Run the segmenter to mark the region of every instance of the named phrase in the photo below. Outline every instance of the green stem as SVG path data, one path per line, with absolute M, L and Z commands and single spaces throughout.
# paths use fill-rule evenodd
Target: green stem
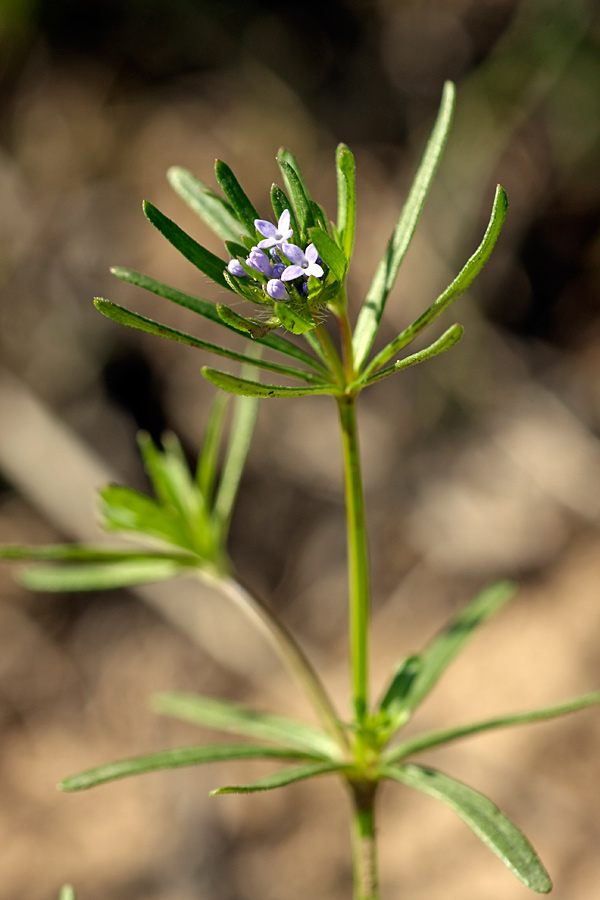
M 327 731 L 331 734 L 343 751 L 349 751 L 349 742 L 332 702 L 319 677 L 304 652 L 291 634 L 258 597 L 234 578 L 225 576 L 214 578 L 213 585 L 235 603 L 253 622 L 267 638 L 283 664 L 302 686 L 320 720 Z
M 355 712 L 358 723 L 364 723 L 367 716 L 369 702 L 368 679 L 368 647 L 370 592 L 369 563 L 363 492 L 357 430 L 356 409 L 357 394 L 348 394 L 337 398 L 342 434 L 347 524 L 347 531 L 350 620 L 350 648 Z
M 346 382 L 344 372 L 339 355 L 327 331 L 321 323 L 314 329 L 314 333 L 317 338 L 330 366 L 330 370 L 340 386 L 344 386 Z
M 374 821 L 374 811 L 375 795 L 377 784 L 370 782 L 362 782 L 351 785 L 353 808 L 352 837 L 354 900 L 379 900 L 376 837 Z

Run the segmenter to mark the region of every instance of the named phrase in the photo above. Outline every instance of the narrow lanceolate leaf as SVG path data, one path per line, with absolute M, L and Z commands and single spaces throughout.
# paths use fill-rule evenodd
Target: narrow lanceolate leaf
M 184 562 L 189 559 L 189 555 L 185 554 L 178 555 L 176 551 L 144 550 L 139 550 L 134 547 L 109 548 L 103 545 L 46 545 L 36 546 L 14 545 L 0 545 L 0 559 L 19 560 L 69 562 L 89 562 L 98 563 L 143 560 L 148 559 L 161 560 L 179 558 Z
M 496 192 L 490 220 L 481 243 L 458 275 L 448 287 L 424 313 L 376 356 L 368 367 L 365 374 L 373 372 L 407 345 L 454 302 L 470 285 L 488 260 L 497 241 L 505 219 L 508 207 L 508 199 L 502 187 L 498 184 Z
M 455 86 L 450 82 L 445 82 L 440 109 L 421 163 L 408 195 L 405 205 L 389 242 L 384 256 L 380 263 L 361 309 L 354 334 L 353 343 L 356 364 L 359 369 L 363 367 L 374 341 L 388 296 L 396 280 L 399 269 L 409 246 L 444 147 L 451 123 L 455 96 Z
M 338 771 L 342 768 L 339 764 L 331 763 L 313 763 L 285 769 L 262 778 L 252 784 L 244 785 L 226 786 L 210 792 L 212 796 L 235 793 L 251 793 L 275 789 L 286 786 L 295 782 Z
M 236 330 L 219 316 L 216 305 L 212 303 L 185 293 L 145 275 L 132 270 L 120 267 L 115 267 L 110 270 L 118 278 L 126 282 L 140 287 L 173 302 L 225 327 Z M 255 338 L 256 342 L 271 349 L 297 359 L 314 368 L 323 369 L 316 360 L 300 348 L 278 335 L 268 335 Z
M 221 392 L 217 392 L 211 408 L 196 469 L 195 478 L 196 483 L 208 507 L 212 507 L 217 474 L 220 448 L 222 440 L 225 416 L 230 399 Z
M 356 208 L 355 173 L 355 163 L 353 155 L 346 145 L 340 144 L 337 149 L 336 156 L 336 168 L 338 201 L 337 218 L 337 231 L 339 235 L 341 249 L 349 263 L 351 257 L 354 239 Z
M 517 587 L 513 582 L 505 580 L 490 584 L 477 594 L 473 600 L 457 614 L 444 629 L 429 642 L 420 655 L 421 667 L 404 701 L 407 709 L 411 712 L 420 704 L 433 688 L 447 667 L 463 648 L 476 629 L 501 609 L 515 595 Z
M 261 383 L 239 377 L 206 366 L 202 368 L 202 375 L 214 385 L 230 393 L 245 396 L 263 398 L 305 396 L 319 394 L 337 393 L 338 389 L 334 384 L 323 384 L 318 386 L 292 387 Z
M 430 359 L 452 348 L 460 340 L 464 333 L 464 329 L 462 325 L 455 323 L 437 340 L 429 346 L 389 366 L 379 370 L 376 374 L 365 379 L 362 383 L 366 386 L 371 385 L 397 372 Z
M 549 720 L 569 714 L 600 703 L 600 690 L 557 705 L 530 711 L 503 716 L 442 730 L 425 733 L 416 736 L 392 747 L 383 755 L 386 762 L 391 762 L 406 758 L 419 752 L 423 752 L 444 744 L 488 731 Z
M 293 203 L 301 231 L 306 234 L 309 228 L 315 224 L 310 202 L 310 196 L 304 183 L 295 159 L 289 151 L 283 149 L 278 152 L 277 160 L 289 195 Z
M 50 592 L 63 592 L 112 589 L 167 580 L 192 570 L 190 566 L 174 560 L 138 559 L 137 560 L 98 564 L 75 564 L 67 566 L 42 566 L 26 568 L 19 574 L 19 581 L 30 590 Z M 200 565 L 200 560 L 196 558 L 195 563 Z
M 412 655 L 402 660 L 397 668 L 381 701 L 379 707 L 380 711 L 386 715 L 391 727 L 399 727 L 403 722 L 405 715 L 404 702 L 409 693 L 420 670 L 422 664 L 420 656 Z
M 258 402 L 256 398 L 237 396 L 235 402 L 228 442 L 220 480 L 214 503 L 214 515 L 221 529 L 221 542 L 225 544 L 241 480 L 255 427 L 258 411 Z M 256 377 L 256 369 L 245 365 L 242 370 L 242 375 L 249 378 Z
M 254 221 L 260 216 L 243 190 L 232 170 L 224 161 L 217 160 L 215 164 L 215 172 L 217 180 L 238 218 L 242 222 L 250 236 L 254 236 L 256 232 Z
M 335 741 L 319 729 L 286 717 L 262 713 L 244 706 L 195 694 L 183 693 L 161 693 L 154 697 L 152 703 L 154 709 L 159 713 L 215 730 L 237 734 L 256 739 L 272 741 L 280 745 L 300 751 L 319 758 L 337 757 L 339 749 Z
M 226 289 L 231 290 L 222 273 L 226 267 L 226 262 L 202 246 L 149 202 L 145 201 L 142 207 L 147 218 L 182 255 L 197 268 L 215 282 Z
M 175 166 L 168 170 L 167 177 L 171 186 L 175 191 L 200 218 L 224 241 L 239 241 L 241 235 L 249 236 L 245 227 L 239 220 L 230 204 L 214 192 L 205 184 L 186 169 Z
M 153 335 L 185 344 L 192 347 L 210 352 L 223 357 L 243 363 L 255 364 L 261 368 L 289 377 L 315 383 L 321 383 L 321 379 L 317 376 L 303 370 L 281 365 L 264 360 L 254 360 L 250 357 L 200 339 L 162 324 L 133 312 L 102 298 L 96 298 L 93 303 L 101 313 L 117 322 Z
M 401 766 L 386 766 L 383 772 L 386 776 L 423 792 L 452 808 L 485 844 L 491 849 L 525 886 L 537 893 L 548 893 L 553 886 L 549 876 L 531 844 L 523 834 L 498 808 L 491 800 L 472 788 L 436 770 L 415 765 Z
M 185 767 L 228 760 L 269 758 L 290 759 L 304 758 L 304 754 L 278 748 L 245 744 L 214 744 L 214 745 L 179 748 L 113 762 L 67 777 L 59 783 L 60 789 L 66 791 L 84 790 L 105 783 L 122 778 L 159 770 Z
M 345 276 L 347 267 L 347 260 L 344 254 L 333 240 L 329 236 L 327 232 L 320 228 L 314 227 L 309 230 L 309 237 L 311 241 L 315 246 L 320 256 L 338 281 L 342 282 Z

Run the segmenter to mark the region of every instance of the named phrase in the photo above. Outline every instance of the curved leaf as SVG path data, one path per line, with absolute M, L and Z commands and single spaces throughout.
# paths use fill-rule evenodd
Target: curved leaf
M 253 237 L 256 233 L 254 221 L 260 217 L 253 205 L 243 190 L 232 170 L 224 161 L 217 160 L 215 164 L 215 173 L 217 180 L 239 220 L 244 224 L 249 236 Z
M 295 782 L 308 779 L 320 775 L 338 771 L 343 767 L 338 764 L 330 763 L 314 763 L 285 769 L 262 778 L 252 784 L 244 785 L 226 786 L 210 792 L 212 796 L 234 793 L 251 793 L 275 789 L 286 786 Z
M 238 330 L 223 320 L 219 315 L 216 305 L 212 303 L 182 292 L 150 277 L 129 269 L 121 267 L 112 267 L 111 272 L 118 278 L 128 283 L 138 286 L 155 294 L 169 300 L 229 329 L 236 331 Z M 299 347 L 279 335 L 268 335 L 263 337 L 254 337 L 256 343 L 299 360 L 319 371 L 324 371 L 316 360 Z
M 170 550 L 141 550 L 134 547 L 123 547 L 113 548 L 102 545 L 79 545 L 75 544 L 61 545 L 46 545 L 32 546 L 9 544 L 0 546 L 0 559 L 13 560 L 20 560 L 70 562 L 93 562 L 97 563 L 142 560 L 149 559 L 162 560 L 169 559 L 180 560 L 184 563 L 190 560 L 190 555 Z
M 400 767 L 386 766 L 383 772 L 386 776 L 423 792 L 452 808 L 485 844 L 491 849 L 525 886 L 538 893 L 547 893 L 553 888 L 550 878 L 531 844 L 523 834 L 498 808 L 492 801 L 474 789 L 436 770 L 414 765 Z
M 455 88 L 451 82 L 445 82 L 439 113 L 400 217 L 376 272 L 360 312 L 354 334 L 353 343 L 356 364 L 359 371 L 363 367 L 374 341 L 388 296 L 396 280 L 400 267 L 413 235 L 441 156 L 450 128 L 454 106 Z
M 60 789 L 68 792 L 88 789 L 104 783 L 131 776 L 164 769 L 178 768 L 229 760 L 270 758 L 287 759 L 303 758 L 304 754 L 278 748 L 245 744 L 213 744 L 215 745 L 188 747 L 173 749 L 108 763 L 65 778 L 59 784 Z
M 204 183 L 185 168 L 174 166 L 167 171 L 167 178 L 172 188 L 186 203 L 208 226 L 219 237 L 224 241 L 239 241 L 241 235 L 249 236 L 245 227 L 239 220 L 230 204 L 214 192 Z
M 481 243 L 475 252 L 470 258 L 458 275 L 448 287 L 424 313 L 376 356 L 365 371 L 366 376 L 378 368 L 407 345 L 436 318 L 450 306 L 470 285 L 488 260 L 500 234 L 508 208 L 508 200 L 504 189 L 498 184 L 489 223 Z
M 197 242 L 170 219 L 149 202 L 145 201 L 143 205 L 144 213 L 148 219 L 175 248 L 192 264 L 216 283 L 228 290 L 232 290 L 224 277 L 223 273 L 227 263 Z
M 438 731 L 427 732 L 416 736 L 394 746 L 384 753 L 385 762 L 393 762 L 453 741 L 488 731 L 549 720 L 569 714 L 600 703 L 600 690 L 583 695 L 584 696 L 552 706 L 526 712 L 507 715 Z
M 505 580 L 493 583 L 487 586 L 474 597 L 469 604 L 460 611 L 440 633 L 431 640 L 420 654 L 421 665 L 404 701 L 405 707 L 410 713 L 421 703 L 433 688 L 447 667 L 462 649 L 475 630 L 493 615 L 501 610 L 508 601 L 515 595 L 518 586 L 512 581 Z
M 113 589 L 168 580 L 190 571 L 190 565 L 167 559 L 138 559 L 129 561 L 100 564 L 76 564 L 68 566 L 42 566 L 26 568 L 19 574 L 19 581 L 26 587 L 32 590 L 50 592 L 63 592 Z M 200 565 L 200 560 L 196 557 L 194 565 Z
M 288 387 L 262 383 L 246 379 L 205 366 L 201 369 L 203 376 L 214 385 L 230 393 L 245 396 L 262 398 L 303 396 L 321 394 L 335 394 L 338 389 L 335 385 L 324 384 L 319 386 L 297 387 Z
M 229 359 L 259 367 L 289 377 L 315 383 L 321 383 L 321 379 L 317 376 L 303 370 L 284 366 L 261 359 L 256 359 L 200 339 L 157 322 L 104 299 L 96 298 L 93 303 L 101 313 L 119 323 L 153 335 L 185 344 L 194 348 L 204 350 Z
M 394 373 L 425 361 L 434 357 L 452 348 L 462 337 L 464 333 L 464 329 L 462 325 L 455 323 L 434 342 L 429 346 L 389 366 L 379 370 L 377 373 L 365 379 L 362 383 L 365 387 L 372 385 Z
M 339 750 L 337 743 L 319 729 L 293 719 L 259 712 L 242 705 L 195 694 L 170 692 L 155 695 L 152 700 L 152 706 L 156 712 L 212 729 L 243 735 L 255 739 L 268 740 L 320 758 L 328 758 L 337 757 Z

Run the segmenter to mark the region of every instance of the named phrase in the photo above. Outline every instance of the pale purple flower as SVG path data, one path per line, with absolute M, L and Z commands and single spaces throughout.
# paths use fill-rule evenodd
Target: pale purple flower
M 277 227 L 267 220 L 255 219 L 254 224 L 256 229 L 265 238 L 258 243 L 258 248 L 265 249 L 276 246 L 280 246 L 284 241 L 288 241 L 293 236 L 293 231 L 290 226 L 290 211 L 286 209 L 280 215 Z
M 266 290 L 271 298 L 278 301 L 289 299 L 289 296 L 287 291 L 281 280 L 277 279 L 272 279 L 267 283 Z
M 324 272 L 323 268 L 317 261 L 319 257 L 317 249 L 312 243 L 308 245 L 305 252 L 295 245 L 283 242 L 282 251 L 292 264 L 286 268 L 281 276 L 281 281 L 289 281 L 302 276 L 308 277 L 313 276 L 319 278 L 323 276 Z
M 244 269 L 238 259 L 234 259 L 236 258 L 230 260 L 227 266 L 229 272 L 236 277 L 248 277 L 248 273 Z
M 274 273 L 270 260 L 266 253 L 257 247 L 253 247 L 247 259 L 247 264 L 252 268 L 271 279 Z

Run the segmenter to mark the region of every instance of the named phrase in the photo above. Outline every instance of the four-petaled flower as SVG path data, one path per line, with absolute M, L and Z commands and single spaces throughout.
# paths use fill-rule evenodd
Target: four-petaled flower
M 308 277 L 313 276 L 319 278 L 323 276 L 324 272 L 323 268 L 317 261 L 319 257 L 318 252 L 314 244 L 309 244 L 304 252 L 296 245 L 283 242 L 282 251 L 292 264 L 285 269 L 281 276 L 281 281 L 290 281 L 302 276 Z
M 281 246 L 283 242 L 287 241 L 293 236 L 293 231 L 290 226 L 290 211 L 286 208 L 280 215 L 277 227 L 267 220 L 256 219 L 254 223 L 257 230 L 263 236 L 263 240 L 259 241 L 258 248 L 265 249 L 276 246 Z

